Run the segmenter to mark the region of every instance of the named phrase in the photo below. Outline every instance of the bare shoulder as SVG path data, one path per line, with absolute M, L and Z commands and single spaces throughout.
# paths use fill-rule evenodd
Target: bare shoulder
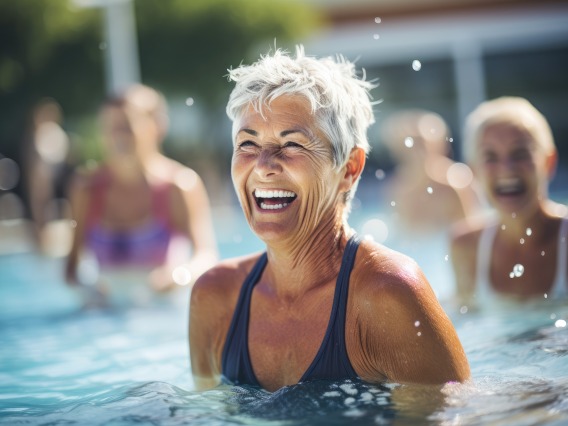
M 430 286 L 425 278 L 419 265 L 411 257 L 382 245 L 369 241 L 363 241 L 360 246 L 354 271 L 354 283 L 357 288 L 357 293 L 361 295 L 363 299 L 380 295 L 379 299 L 384 301 L 386 297 L 407 297 L 411 294 L 430 290 Z
M 356 371 L 363 379 L 373 382 L 385 379 L 400 383 L 442 383 L 452 380 L 464 381 L 470 375 L 466 357 L 453 325 L 442 308 L 420 267 L 412 258 L 376 243 L 365 241 L 360 246 L 353 275 L 350 308 L 349 328 L 356 331 L 346 337 L 350 358 Z
M 261 254 L 257 253 L 240 257 L 228 259 L 221 261 L 200 276 L 195 283 L 192 289 L 191 296 L 191 303 L 192 309 L 209 310 L 209 305 L 216 308 L 207 314 L 220 313 L 226 309 L 232 310 L 236 303 L 241 287 L 247 276 L 260 256 Z

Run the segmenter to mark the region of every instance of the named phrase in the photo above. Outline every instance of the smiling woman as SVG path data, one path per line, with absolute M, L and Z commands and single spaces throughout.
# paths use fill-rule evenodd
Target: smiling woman
M 556 203 L 549 199 L 548 184 L 555 172 L 557 153 L 550 128 L 544 116 L 525 99 L 516 97 L 503 97 L 482 103 L 469 115 L 466 127 L 466 146 L 470 161 L 486 197 L 494 209 L 494 215 L 483 218 L 476 223 L 460 223 L 455 227 L 452 243 L 452 257 L 460 303 L 467 305 L 474 304 L 481 308 L 491 306 L 493 302 L 503 300 L 514 301 L 541 298 L 559 298 L 568 296 L 568 210 L 565 205 Z
M 371 241 L 360 241 L 347 222 L 351 201 L 364 165 L 369 145 L 365 133 L 374 119 L 369 94 L 374 85 L 357 77 L 353 64 L 343 59 L 307 57 L 299 46 L 295 58 L 280 50 L 261 58 L 257 63 L 230 71 L 230 78 L 236 83 L 226 111 L 233 122 L 233 141 L 232 180 L 249 226 L 266 245 L 266 251 L 223 261 L 200 277 L 192 291 L 190 313 L 190 349 L 192 369 L 196 386 L 203 388 L 215 386 L 222 381 L 259 386 L 271 391 L 297 383 L 323 379 L 330 380 L 359 379 L 372 383 L 385 382 L 434 384 L 466 380 L 469 376 L 469 366 L 457 335 L 422 272 L 412 259 Z

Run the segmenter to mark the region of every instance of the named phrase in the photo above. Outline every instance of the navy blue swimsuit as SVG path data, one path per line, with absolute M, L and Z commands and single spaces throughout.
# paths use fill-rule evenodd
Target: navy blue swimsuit
M 338 380 L 358 377 L 349 360 L 345 343 L 345 328 L 347 303 L 350 273 L 353 267 L 356 253 L 360 242 L 355 234 L 348 242 L 344 252 L 341 266 L 336 284 L 330 319 L 323 341 L 313 361 L 301 378 L 300 382 L 322 379 L 331 380 Z M 251 297 L 253 289 L 259 280 L 267 263 L 267 256 L 265 252 L 260 257 L 243 284 L 228 333 L 222 355 L 222 373 L 225 380 L 231 383 L 241 385 L 246 384 L 260 386 L 251 364 L 248 347 L 248 329 Z

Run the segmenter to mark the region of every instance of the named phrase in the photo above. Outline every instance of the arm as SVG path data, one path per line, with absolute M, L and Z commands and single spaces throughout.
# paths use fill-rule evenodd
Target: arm
M 456 289 L 456 302 L 459 306 L 469 306 L 475 304 L 474 300 L 475 288 L 477 255 L 476 251 L 477 241 L 472 234 L 462 234 L 464 233 L 454 232 L 450 242 L 450 253 Z
M 215 330 L 214 318 L 220 309 L 213 304 L 214 300 L 210 292 L 210 285 L 211 275 L 206 273 L 197 281 L 193 288 L 191 293 L 189 317 L 189 338 L 191 370 L 196 390 L 203 390 L 215 387 L 220 383 L 221 371 L 217 361 L 216 352 L 214 349 L 214 337 L 218 330 Z
M 65 271 L 65 275 L 66 281 L 70 284 L 80 284 L 78 281 L 77 271 L 80 253 L 84 243 L 84 237 L 89 200 L 89 192 L 85 181 L 85 177 L 81 175 L 75 175 L 70 185 L 69 198 L 72 212 L 72 216 L 75 223 L 71 248 L 66 260 Z
M 369 300 L 362 307 L 358 328 L 361 355 L 353 357 L 359 361 L 356 370 L 365 381 L 376 382 L 386 379 L 393 382 L 405 384 L 441 384 L 451 381 L 463 382 L 470 377 L 469 364 L 454 327 L 438 302 L 426 279 L 416 264 L 408 258 L 402 257 L 388 263 L 385 269 L 368 277 L 362 300 Z
M 210 206 L 206 190 L 199 176 L 192 169 L 184 168 L 177 172 L 175 180 L 176 185 L 171 197 L 170 204 L 171 219 L 176 230 L 186 236 L 190 240 L 192 247 L 192 257 L 188 260 L 181 260 L 177 258 L 169 259 L 168 263 L 156 269 L 151 276 L 152 284 L 156 290 L 170 289 L 175 286 L 172 277 L 173 270 L 178 267 L 183 267 L 188 271 L 191 277 L 189 284 L 193 284 L 197 278 L 217 262 L 218 256 Z

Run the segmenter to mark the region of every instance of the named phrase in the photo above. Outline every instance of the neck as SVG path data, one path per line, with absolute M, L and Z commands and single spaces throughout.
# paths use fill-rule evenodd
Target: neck
M 271 244 L 267 245 L 267 251 L 269 263 L 270 285 L 275 293 L 282 299 L 294 300 L 320 285 L 335 281 L 339 271 L 344 250 L 347 242 L 352 233 L 351 229 L 340 218 L 339 212 L 337 216 L 323 224 L 309 233 L 309 238 L 299 241 L 283 243 L 281 245 Z
M 529 211 L 520 212 L 509 215 L 502 215 L 500 219 L 502 227 L 504 225 L 503 234 L 507 239 L 520 241 L 523 238 L 523 244 L 537 243 L 542 239 L 538 236 L 546 236 L 553 217 L 556 216 L 551 209 L 555 203 L 539 203 L 537 208 Z

